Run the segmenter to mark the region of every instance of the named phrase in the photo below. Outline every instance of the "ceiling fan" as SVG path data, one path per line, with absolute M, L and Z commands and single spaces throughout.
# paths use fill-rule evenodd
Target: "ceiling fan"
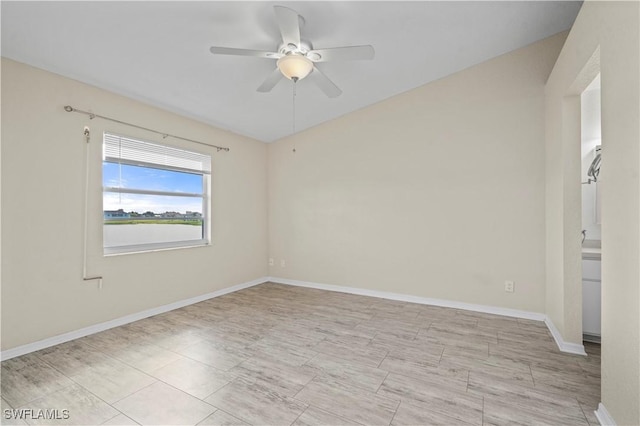
M 374 48 L 370 45 L 340 47 L 321 49 L 314 49 L 312 43 L 301 38 L 300 31 L 300 22 L 304 22 L 303 18 L 294 10 L 283 6 L 274 6 L 276 19 L 282 36 L 282 41 L 277 47 L 275 52 L 214 46 L 210 48 L 212 54 L 247 56 L 277 60 L 275 69 L 257 89 L 258 92 L 269 92 L 284 77 L 296 82 L 306 77 L 317 85 L 328 97 L 333 98 L 338 96 L 343 92 L 330 79 L 317 68 L 315 64 L 321 62 L 352 60 L 371 60 L 374 56 Z

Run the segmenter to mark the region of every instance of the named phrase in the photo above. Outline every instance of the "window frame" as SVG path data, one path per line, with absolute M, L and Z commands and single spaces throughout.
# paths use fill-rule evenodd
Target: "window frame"
M 103 234 L 102 243 L 104 256 L 141 253 L 195 247 L 202 247 L 211 245 L 211 196 L 210 192 L 211 184 L 211 155 L 170 145 L 122 135 L 112 132 L 104 131 L 103 136 L 102 147 L 103 151 L 102 158 L 102 171 L 105 163 L 120 165 L 125 165 L 176 172 L 194 174 L 200 176 L 202 180 L 202 193 L 196 193 L 173 191 L 162 191 L 110 186 L 106 186 L 102 174 L 102 215 L 102 228 Z M 133 244 L 129 245 L 105 247 L 104 235 L 105 219 L 104 197 L 107 193 L 196 198 L 202 198 L 202 238 L 197 240 L 178 240 L 166 242 Z M 208 158 L 208 171 L 200 171 L 178 167 L 174 167 L 158 163 L 137 161 L 120 158 L 116 161 L 107 158 L 106 151 L 107 138 L 108 136 L 169 149 L 206 157 Z

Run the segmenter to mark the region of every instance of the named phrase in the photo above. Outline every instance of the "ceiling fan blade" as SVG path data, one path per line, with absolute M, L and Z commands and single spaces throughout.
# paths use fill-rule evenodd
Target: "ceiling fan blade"
M 330 98 L 334 98 L 340 96 L 342 93 L 341 89 L 336 86 L 328 77 L 321 72 L 318 68 L 314 67 L 312 71 L 307 78 L 312 81 Z
M 272 59 L 277 59 L 283 56 L 282 54 L 274 52 L 270 52 L 257 50 L 245 49 L 222 47 L 216 46 L 212 46 L 209 51 L 213 54 L 229 55 L 244 56 L 256 57 Z
M 271 91 L 279 81 L 284 77 L 278 68 L 276 68 L 256 90 L 263 93 Z
M 375 52 L 373 46 L 369 45 L 364 45 L 360 46 L 351 46 L 321 49 L 316 49 L 307 53 L 307 57 L 314 62 L 342 61 L 351 60 L 370 60 L 374 58 Z
M 300 38 L 299 15 L 295 10 L 282 6 L 274 6 L 276 18 L 282 37 L 283 42 L 286 44 L 293 44 L 298 48 L 300 45 Z

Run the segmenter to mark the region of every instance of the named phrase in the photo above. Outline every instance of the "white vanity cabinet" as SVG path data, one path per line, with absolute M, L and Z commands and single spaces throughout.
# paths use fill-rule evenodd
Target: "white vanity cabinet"
M 601 337 L 601 260 L 583 259 L 582 264 L 583 304 L 583 334 L 588 336 Z

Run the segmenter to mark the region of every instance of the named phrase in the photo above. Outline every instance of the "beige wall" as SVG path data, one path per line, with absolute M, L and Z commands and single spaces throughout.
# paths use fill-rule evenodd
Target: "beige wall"
M 271 276 L 539 312 L 545 312 L 544 213 L 544 84 L 566 37 L 564 33 L 510 53 L 280 141 L 269 146 L 269 212 L 270 256 L 277 260 L 270 270 Z M 504 293 L 504 280 L 515 280 L 515 294 Z M 279 265 L 282 258 L 287 262 L 284 268 Z M 295 142 L 297 153 L 291 153 Z
M 266 202 L 266 144 L 205 125 L 66 78 L 8 60 L 2 59 L 2 350 L 7 349 L 126 315 L 252 280 L 266 275 L 267 243 Z M 216 153 L 213 148 L 212 201 L 212 246 L 204 247 L 103 258 L 101 242 L 101 134 L 105 130 L 152 140 L 162 140 L 159 136 L 101 120 L 62 111 L 68 105 L 190 138 L 230 147 L 230 152 Z M 82 132 L 85 125 L 90 126 L 93 137 L 90 147 L 91 195 L 89 199 L 88 273 L 104 275 L 104 287 L 99 291 L 95 282 L 82 282 L 84 151 Z M 201 146 L 169 139 L 172 145 L 201 150 Z
M 579 286 L 580 274 L 580 217 L 574 213 L 580 208 L 580 171 L 579 130 L 577 141 L 575 128 L 580 125 L 579 106 L 577 117 L 574 103 L 578 93 L 586 86 L 590 77 L 601 70 L 602 130 L 603 161 L 601 177 L 602 205 L 602 402 L 618 424 L 640 424 L 640 241 L 640 130 L 639 126 L 640 108 L 640 33 L 639 28 L 640 6 L 638 2 L 588 2 L 584 3 L 549 79 L 546 89 L 547 158 L 547 312 L 567 340 L 578 341 L 581 331 Z

